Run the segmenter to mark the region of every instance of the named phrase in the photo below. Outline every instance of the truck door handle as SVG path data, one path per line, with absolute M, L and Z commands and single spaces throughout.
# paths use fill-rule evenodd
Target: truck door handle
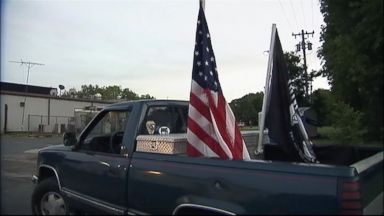
M 122 155 L 124 157 L 128 157 L 129 155 L 127 147 L 126 147 L 123 145 L 121 145 L 120 150 L 120 155 Z
M 215 189 L 221 190 L 225 189 L 221 186 L 223 185 L 218 181 L 215 181 L 214 186 Z

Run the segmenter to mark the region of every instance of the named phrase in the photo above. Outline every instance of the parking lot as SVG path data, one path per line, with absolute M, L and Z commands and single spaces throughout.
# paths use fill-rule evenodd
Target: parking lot
M 62 137 L 57 135 L 47 136 L 42 136 L 18 135 L 12 134 L 14 135 L 2 135 L 0 140 L 1 146 L 1 214 L 11 214 L 20 215 L 31 214 L 30 200 L 34 185 L 31 181 L 31 176 L 35 173 L 37 152 L 39 148 L 45 147 L 51 145 L 62 144 Z

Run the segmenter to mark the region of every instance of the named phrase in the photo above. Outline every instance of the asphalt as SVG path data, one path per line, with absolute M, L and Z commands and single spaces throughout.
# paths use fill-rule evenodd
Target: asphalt
M 1 202 L 0 211 L 1 215 L 31 215 L 31 196 L 34 186 L 34 185 L 31 181 L 31 176 L 35 174 L 37 153 L 38 149 L 52 145 L 62 144 L 62 136 L 53 136 L 49 137 L 45 136 L 10 135 L 1 135 L 0 141 L 1 147 Z

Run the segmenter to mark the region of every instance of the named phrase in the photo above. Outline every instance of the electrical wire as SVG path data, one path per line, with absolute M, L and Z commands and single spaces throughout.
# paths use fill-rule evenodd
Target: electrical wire
M 295 11 L 291 0 L 289 0 L 291 7 L 291 8 L 293 12 L 294 17 L 296 24 L 297 29 L 299 29 L 297 20 Z
M 311 8 L 312 22 L 312 29 L 314 29 L 314 15 L 313 11 L 314 11 L 313 5 L 313 1 L 314 1 L 316 0 L 311 0 Z
M 293 29 L 291 23 L 289 21 L 288 17 L 282 4 L 280 0 L 278 0 L 281 7 L 283 11 L 283 13 L 286 19 L 285 19 L 288 24 L 289 25 L 291 30 Z
M 304 28 L 308 27 L 307 26 L 305 16 L 303 4 L 303 0 L 300 0 L 301 12 L 302 12 L 303 20 Z

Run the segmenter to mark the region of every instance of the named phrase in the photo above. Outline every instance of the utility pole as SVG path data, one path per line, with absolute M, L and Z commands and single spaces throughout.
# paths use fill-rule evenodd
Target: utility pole
M 27 75 L 26 85 L 25 89 L 25 93 L 29 92 L 28 91 L 28 88 L 29 74 L 31 68 L 36 65 L 45 65 L 41 63 L 30 62 L 26 62 L 22 60 L 18 61 L 10 61 L 8 62 L 15 63 L 20 63 L 22 65 L 27 65 L 28 70 Z M 25 94 L 24 100 L 22 116 L 21 127 L 21 128 L 23 132 L 24 119 L 26 103 L 26 96 Z
M 308 50 L 312 50 L 312 43 L 308 41 L 306 42 L 305 43 L 305 39 L 308 39 L 304 36 L 308 35 L 312 35 L 313 38 L 314 31 L 310 32 L 304 32 L 304 30 L 301 30 L 301 33 L 297 33 L 297 34 L 292 33 L 292 37 L 293 35 L 295 38 L 295 40 L 297 36 L 301 36 L 302 41 L 297 44 L 296 46 L 297 50 L 295 51 L 299 52 L 301 47 L 303 51 L 304 67 L 305 85 L 305 95 L 307 99 L 309 95 L 308 92 L 308 82 L 309 78 L 307 70 L 306 55 L 306 48 L 308 48 Z

